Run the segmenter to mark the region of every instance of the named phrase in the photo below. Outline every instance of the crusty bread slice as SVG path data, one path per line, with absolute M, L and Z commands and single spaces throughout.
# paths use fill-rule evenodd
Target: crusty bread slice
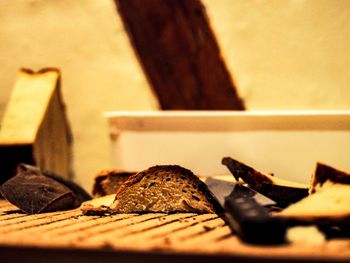
M 291 205 L 279 213 L 279 216 L 290 219 L 315 223 L 324 223 L 343 224 L 347 222 L 348 227 L 350 224 L 350 185 L 342 184 L 335 184 L 328 182 L 326 182 L 321 189 L 298 202 Z
M 130 176 L 136 174 L 136 172 L 132 172 L 119 170 L 115 169 L 106 169 L 101 171 L 96 175 L 92 193 L 95 198 L 116 193 L 121 185 L 127 180 L 128 180 Z
M 296 203 L 291 205 L 279 213 L 279 216 L 298 221 L 309 221 L 315 223 L 332 223 L 350 226 L 350 174 L 321 163 L 317 163 L 316 169 L 311 181 L 310 190 L 310 195 L 307 197 Z
M 205 184 L 189 170 L 177 165 L 161 165 L 154 166 L 144 171 L 138 173 L 130 177 L 119 189 L 116 195 L 116 199 L 111 206 L 111 210 L 115 213 L 138 213 L 161 212 L 168 213 L 183 212 L 206 213 L 214 213 L 214 200 Z

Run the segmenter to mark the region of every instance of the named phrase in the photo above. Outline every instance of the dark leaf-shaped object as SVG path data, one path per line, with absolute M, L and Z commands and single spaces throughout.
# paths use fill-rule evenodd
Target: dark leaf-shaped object
M 287 206 L 300 200 L 308 195 L 308 187 L 296 187 L 294 183 L 289 181 L 278 179 L 269 174 L 261 172 L 241 162 L 230 157 L 224 157 L 222 160 L 222 164 L 224 164 L 233 175 L 237 181 L 241 179 L 251 188 L 258 192 L 259 192 L 275 201 L 279 207 L 283 208 Z
M 304 198 L 309 195 L 308 194 L 308 189 L 303 188 L 299 188 L 287 186 L 272 184 L 262 182 L 260 190 L 259 192 L 272 199 L 276 201 L 278 205 L 278 206 L 283 208 Z
M 39 168 L 31 165 L 23 164 L 19 164 L 17 168 L 17 173 L 24 172 L 26 172 L 39 175 L 41 174 L 54 180 L 64 185 L 70 189 L 73 193 L 76 199 L 76 206 L 78 206 L 83 202 L 92 199 L 90 195 L 81 187 L 75 183 L 66 179 L 65 179 L 58 175 L 48 171 L 43 171 Z
M 25 212 L 31 214 L 71 209 L 80 205 L 84 198 L 75 194 L 73 190 L 68 186 L 57 180 L 42 173 L 40 169 L 32 166 L 22 164 L 18 166 L 17 174 L 2 185 L 0 191 L 4 198 Z

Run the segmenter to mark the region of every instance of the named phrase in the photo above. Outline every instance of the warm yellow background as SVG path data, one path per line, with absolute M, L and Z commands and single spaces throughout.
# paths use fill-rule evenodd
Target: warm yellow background
M 92 179 L 97 171 L 109 166 L 109 153 L 106 121 L 102 117 L 102 112 L 113 110 L 157 110 L 157 104 L 131 48 L 112 0 L 64 0 L 56 1 L 34 0 L 2 0 L 0 4 L 0 117 L 1 117 L 15 79 L 17 68 L 24 67 L 38 69 L 48 66 L 58 67 L 62 70 L 64 99 L 68 107 L 68 115 L 73 131 L 75 141 L 74 154 L 74 163 L 77 181 L 87 189 L 91 189 Z M 350 0 L 271 0 L 267 1 L 249 0 L 203 0 L 205 4 L 224 56 L 241 94 L 249 109 L 350 109 Z

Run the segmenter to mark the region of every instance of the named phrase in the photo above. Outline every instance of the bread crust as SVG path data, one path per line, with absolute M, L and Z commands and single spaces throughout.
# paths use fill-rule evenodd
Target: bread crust
M 139 172 L 131 176 L 119 189 L 116 194 L 115 202 L 119 200 L 121 197 L 130 187 L 139 182 L 146 176 L 154 173 L 159 171 L 163 171 L 170 172 L 176 174 L 180 174 L 185 176 L 198 186 L 198 190 L 205 196 L 208 202 L 213 208 L 206 212 L 214 213 L 214 212 L 219 210 L 219 207 L 208 188 L 204 182 L 203 182 L 195 175 L 189 170 L 185 168 L 178 165 L 158 165 L 151 167 L 146 170 Z
M 93 187 L 92 194 L 93 192 L 94 197 L 99 197 L 111 194 L 115 194 L 118 190 L 120 185 L 126 181 L 129 177 L 137 173 L 135 172 L 128 171 L 116 169 L 105 169 L 101 171 L 95 176 L 95 181 Z M 121 181 L 117 183 L 116 183 L 113 179 L 118 179 Z
M 316 188 L 319 187 L 317 186 L 322 187 L 325 182 L 329 181 L 333 183 L 348 184 L 350 184 L 350 174 L 325 164 L 318 162 L 316 168 L 315 172 L 312 177 L 310 187 L 310 192 L 311 194 L 316 192 Z
M 141 171 L 129 177 L 129 179 L 121 186 L 117 192 L 117 196 L 124 191 L 129 187 L 134 184 L 140 181 L 145 176 L 150 173 L 152 173 L 158 170 L 162 169 L 174 172 L 182 173 L 188 176 L 194 180 L 196 180 L 200 181 L 198 177 L 197 177 L 189 170 L 178 165 L 157 165 L 149 168 L 147 170 Z
M 337 226 L 341 226 L 349 228 L 350 216 L 350 174 L 339 170 L 328 165 L 318 162 L 310 184 L 309 196 L 291 205 L 279 213 L 280 217 L 299 222 L 315 223 L 320 225 L 324 224 L 327 225 L 332 224 Z

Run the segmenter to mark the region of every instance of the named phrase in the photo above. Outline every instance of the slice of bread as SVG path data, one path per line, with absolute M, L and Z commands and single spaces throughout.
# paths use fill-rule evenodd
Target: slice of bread
M 158 212 L 171 213 L 182 212 L 205 213 L 215 213 L 214 206 L 215 202 L 206 185 L 196 176 L 189 170 L 177 165 L 161 165 L 154 166 L 144 171 L 138 173 L 130 177 L 119 189 L 116 195 L 116 199 L 111 206 L 111 210 L 115 213 L 141 213 Z
M 350 226 L 350 185 L 342 184 L 335 184 L 326 182 L 321 189 L 298 202 L 291 205 L 279 213 L 280 216 L 291 220 L 315 223 L 339 224 L 343 224 L 347 222 L 347 225 Z
M 350 174 L 321 163 L 318 163 L 310 185 L 310 195 L 307 197 L 296 203 L 291 205 L 279 213 L 279 216 L 292 220 L 316 223 L 322 224 L 322 223 L 342 225 L 350 226 Z
M 130 176 L 136 174 L 136 172 L 132 172 L 113 169 L 105 169 L 100 172 L 96 175 L 92 193 L 95 198 L 105 196 L 105 195 L 116 194 L 116 193 L 121 185 L 127 180 L 128 180 Z

